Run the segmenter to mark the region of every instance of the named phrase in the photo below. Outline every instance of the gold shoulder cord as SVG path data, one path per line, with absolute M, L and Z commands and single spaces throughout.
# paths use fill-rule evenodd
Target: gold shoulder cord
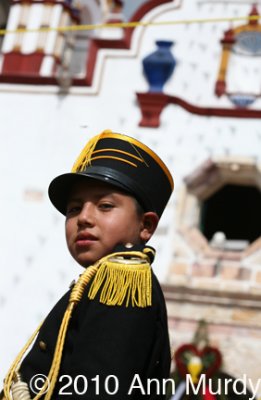
M 67 331 L 72 312 L 81 299 L 86 286 L 95 274 L 95 277 L 90 288 L 88 295 L 90 299 L 94 299 L 99 291 L 100 295 L 100 302 L 110 306 L 121 305 L 126 301 L 126 308 L 131 302 L 132 306 L 143 307 L 151 306 L 151 270 L 148 256 L 141 252 L 129 251 L 131 252 L 114 253 L 101 259 L 95 264 L 87 268 L 79 278 L 71 292 L 70 299 L 61 324 L 58 335 L 52 363 L 48 376 L 45 383 L 37 395 L 31 399 L 27 383 L 22 382 L 19 373 L 19 368 L 25 354 L 36 337 L 42 325 L 39 326 L 22 349 L 11 366 L 4 381 L 4 397 L 0 399 L 5 400 L 38 400 L 44 395 L 44 400 L 50 400 L 52 396 L 58 377 L 64 346 Z
M 131 303 L 131 307 L 146 307 L 151 306 L 151 294 L 152 290 L 151 275 L 151 269 L 149 261 L 149 256 L 142 252 L 130 251 L 132 252 L 115 253 L 106 258 L 100 266 L 98 271 L 91 285 L 88 295 L 90 299 L 94 299 L 99 291 L 100 301 L 102 303 L 111 306 L 120 306 L 124 304 L 127 308 Z
M 32 400 L 38 400 L 45 392 L 48 388 L 44 400 L 50 400 L 56 383 L 59 371 L 66 334 L 71 316 L 74 308 L 81 298 L 85 287 L 90 280 L 97 271 L 100 264 L 97 264 L 86 269 L 84 273 L 80 276 L 71 293 L 68 305 L 63 318 L 58 335 L 52 363 L 48 376 L 45 383 L 40 391 Z M 6 400 L 31 400 L 30 397 L 28 388 L 27 386 L 28 397 L 24 397 L 24 382 L 21 382 L 17 373 L 22 359 L 25 353 L 28 349 L 38 333 L 42 324 L 37 329 L 21 351 L 16 358 L 9 371 L 8 372 L 4 382 L 4 394 Z M 49 388 L 47 387 L 49 382 Z

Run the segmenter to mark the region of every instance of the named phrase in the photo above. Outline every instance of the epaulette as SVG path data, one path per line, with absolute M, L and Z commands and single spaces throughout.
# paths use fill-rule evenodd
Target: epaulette
M 101 303 L 111 306 L 119 306 L 146 307 L 151 306 L 152 300 L 152 279 L 151 264 L 154 258 L 155 250 L 150 247 L 142 245 L 137 245 L 130 249 L 123 246 L 116 247 L 115 252 L 103 258 L 92 282 L 89 290 L 88 297 L 92 300 L 98 296 Z
M 69 302 L 60 327 L 57 339 L 52 363 L 45 383 L 34 399 L 39 399 L 44 397 L 44 400 L 51 400 L 60 368 L 66 335 L 73 310 L 80 301 L 82 297 L 87 284 L 91 281 L 94 276 L 89 292 L 89 298 L 93 300 L 99 292 L 101 302 L 108 305 L 121 305 L 125 302 L 126 306 L 130 305 L 140 307 L 147 307 L 151 305 L 151 263 L 154 257 L 155 250 L 149 247 L 140 246 L 142 247 L 123 248 L 116 248 L 117 251 L 103 258 L 85 270 L 71 290 Z M 35 339 L 40 329 L 41 325 L 36 330 L 20 352 L 11 366 L 4 381 L 4 395 L 3 400 L 11 400 L 18 399 L 31 400 L 29 390 L 27 383 L 23 382 L 19 373 L 19 369 L 24 356 Z

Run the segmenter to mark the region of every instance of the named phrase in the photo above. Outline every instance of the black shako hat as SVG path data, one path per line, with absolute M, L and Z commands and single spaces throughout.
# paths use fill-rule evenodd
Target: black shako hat
M 70 173 L 63 174 L 53 179 L 49 186 L 48 194 L 52 203 L 62 214 L 66 215 L 67 202 L 73 186 L 77 182 L 85 177 L 108 183 L 122 189 L 130 194 L 137 199 L 145 211 L 154 211 L 160 217 L 163 212 L 173 190 L 174 186 L 173 179 L 168 169 L 161 159 L 148 147 L 134 138 L 107 130 L 92 138 L 86 145 L 77 159 Z

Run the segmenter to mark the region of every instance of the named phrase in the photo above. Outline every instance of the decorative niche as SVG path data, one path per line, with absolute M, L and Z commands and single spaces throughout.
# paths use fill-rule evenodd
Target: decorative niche
M 246 108 L 255 102 L 261 95 L 261 76 L 260 72 L 261 52 L 261 26 L 258 21 L 259 15 L 257 7 L 254 4 L 249 15 L 250 18 L 247 24 L 241 25 L 235 28 L 232 28 L 226 31 L 221 41 L 222 50 L 218 75 L 215 87 L 215 94 L 219 97 L 226 95 L 235 106 L 242 109 Z

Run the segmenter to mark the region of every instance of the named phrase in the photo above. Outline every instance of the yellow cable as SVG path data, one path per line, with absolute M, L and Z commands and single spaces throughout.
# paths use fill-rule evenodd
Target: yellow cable
M 68 305 L 64 314 L 57 338 L 53 359 L 47 378 L 42 388 L 32 400 L 37 400 L 44 395 L 44 400 L 51 400 L 56 383 L 58 378 L 68 326 L 74 309 L 81 299 L 86 286 L 94 275 L 96 276 L 90 289 L 92 293 L 90 297 L 94 298 L 105 277 L 109 286 L 102 291 L 103 300 L 105 304 L 122 304 L 125 298 L 128 304 L 130 300 L 133 306 L 145 307 L 151 305 L 151 276 L 149 260 L 147 255 L 140 252 L 131 251 L 130 254 L 133 258 L 133 262 L 128 260 L 124 261 L 123 256 L 128 253 L 114 253 L 101 259 L 95 264 L 87 268 L 75 284 L 71 292 Z M 16 381 L 16 376 L 23 358 L 39 331 L 42 323 L 33 334 L 23 348 L 19 353 L 7 374 L 4 383 L 4 394 L 6 400 L 12 400 L 12 384 Z M 98 270 L 100 270 L 100 274 L 96 275 Z M 129 264 L 133 264 L 134 270 Z M 121 284 L 119 288 L 119 281 Z
M 64 316 L 59 332 L 56 346 L 52 364 L 48 377 L 46 384 L 38 394 L 33 400 L 38 400 L 46 389 L 49 381 L 50 385 L 46 394 L 43 400 L 50 400 L 58 377 L 62 356 L 67 330 L 72 313 L 75 306 L 80 300 L 82 296 L 84 290 L 87 284 L 97 271 L 101 261 L 95 265 L 87 268 L 83 274 L 79 278 L 72 291 L 67 309 Z
M 4 381 L 4 392 L 6 399 L 7 400 L 12 400 L 12 399 L 9 395 L 11 386 L 17 369 L 17 367 L 21 360 L 23 356 L 26 352 L 32 343 L 39 331 L 43 323 L 42 321 L 40 325 L 39 325 L 26 344 L 21 350 L 14 361 L 9 370 Z
M 47 378 L 39 393 L 35 396 L 33 400 L 38 400 L 45 392 L 47 390 L 44 400 L 50 400 L 56 383 L 59 372 L 63 349 L 68 326 L 74 307 L 80 300 L 87 284 L 97 271 L 100 264 L 103 260 L 103 259 L 96 264 L 86 269 L 84 273 L 80 277 L 72 290 L 67 308 L 64 315 L 59 331 L 57 340 L 52 364 Z M 41 324 L 30 338 L 24 347 L 19 353 L 7 374 L 4 383 L 4 393 L 7 400 L 12 400 L 12 397 L 10 393 L 12 384 L 14 382 L 17 369 L 24 355 L 37 335 L 42 324 Z M 48 387 L 49 382 L 50 386 Z
M 123 29 L 136 27 L 141 26 L 145 27 L 150 26 L 176 25 L 180 25 L 200 23 L 216 23 L 223 22 L 254 21 L 258 21 L 261 17 L 261 16 L 257 15 L 252 16 L 232 17 L 203 18 L 201 19 L 186 19 L 170 21 L 133 21 L 127 22 L 107 23 L 99 24 L 77 25 L 66 26 L 52 27 L 44 27 L 32 29 L 22 28 L 12 30 L 2 29 L 0 31 L 0 36 L 7 34 L 29 33 L 44 32 L 51 32 L 55 31 L 60 32 L 69 32 L 82 31 L 97 30 L 111 28 L 123 28 Z

